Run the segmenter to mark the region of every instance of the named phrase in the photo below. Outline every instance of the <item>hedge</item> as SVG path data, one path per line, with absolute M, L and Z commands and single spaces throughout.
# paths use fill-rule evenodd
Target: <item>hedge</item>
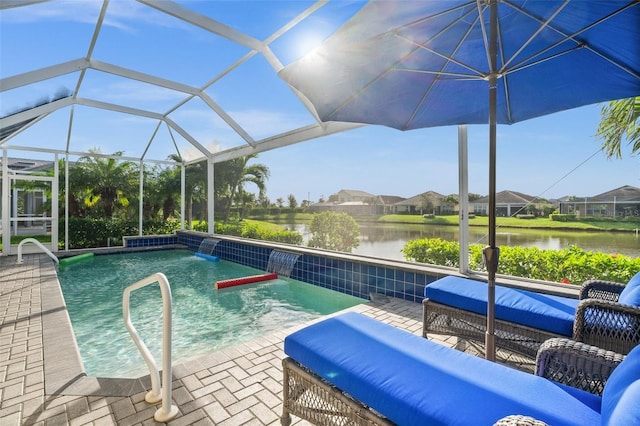
M 138 235 L 138 222 L 101 219 L 81 218 L 69 218 L 69 245 L 70 249 L 104 247 L 121 243 L 123 237 Z M 302 241 L 302 235 L 294 231 L 273 231 L 255 224 L 241 223 L 224 224 L 215 222 L 215 232 L 219 234 L 230 235 L 269 241 L 300 245 Z M 143 235 L 169 235 L 180 229 L 180 222 L 170 219 L 166 221 L 144 221 L 143 226 Z M 64 245 L 64 220 L 60 220 L 59 243 Z M 206 222 L 198 222 L 193 229 L 206 232 L 208 228 Z
M 587 280 L 592 279 L 604 280 L 625 283 L 640 270 L 640 257 L 634 258 L 623 255 L 586 251 L 576 246 L 571 246 L 562 250 L 542 249 L 535 247 L 519 247 L 502 246 L 500 252 L 498 274 L 557 282 L 580 284 Z M 432 239 L 411 240 L 403 246 L 402 252 L 407 260 L 416 262 L 455 267 L 459 267 L 459 243 L 442 240 L 438 238 Z M 470 245 L 469 267 L 474 270 L 484 270 L 482 255 L 483 245 Z

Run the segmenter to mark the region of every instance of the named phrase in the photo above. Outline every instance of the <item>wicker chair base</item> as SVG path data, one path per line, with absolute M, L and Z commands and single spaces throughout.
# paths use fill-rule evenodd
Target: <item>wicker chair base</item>
M 423 299 L 423 338 L 429 334 L 448 335 L 481 343 L 485 341 L 486 327 L 486 316 L 478 314 L 450 306 L 437 303 L 427 299 Z M 511 322 L 495 319 L 495 340 L 497 348 L 519 354 L 528 358 L 535 359 L 538 350 L 542 343 L 551 338 L 560 337 L 567 337 Z
M 284 358 L 283 363 L 283 413 L 281 419 L 281 425 L 287 426 L 291 424 L 291 414 L 306 420 L 315 425 L 340 426 L 354 425 L 371 426 L 375 425 L 390 426 L 395 424 L 325 381 L 290 358 Z

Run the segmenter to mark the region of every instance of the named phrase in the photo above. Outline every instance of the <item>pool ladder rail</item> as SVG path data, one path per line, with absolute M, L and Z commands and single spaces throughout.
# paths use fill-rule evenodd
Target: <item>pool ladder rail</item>
M 34 238 L 25 238 L 18 244 L 17 257 L 16 264 L 23 264 L 23 246 L 27 243 L 31 243 L 35 245 L 39 248 L 57 264 L 59 263 L 59 259 L 45 246 L 39 241 Z
M 127 287 L 123 294 L 123 317 L 126 327 L 144 359 L 149 369 L 152 388 L 145 396 L 145 401 L 149 403 L 156 403 L 162 400 L 162 406 L 154 413 L 154 419 L 158 422 L 167 422 L 175 417 L 178 412 L 178 407 L 172 404 L 172 368 L 171 364 L 172 330 L 172 298 L 169 283 L 165 275 L 161 273 L 155 273 Z M 162 388 L 158 370 L 155 360 L 147 347 L 141 339 L 131 321 L 129 307 L 130 293 L 138 289 L 156 282 L 159 284 L 163 303 L 163 339 L 162 348 L 163 366 Z

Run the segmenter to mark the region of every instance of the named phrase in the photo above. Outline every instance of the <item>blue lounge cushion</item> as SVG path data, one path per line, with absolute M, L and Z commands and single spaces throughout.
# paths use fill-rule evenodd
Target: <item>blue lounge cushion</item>
M 579 300 L 571 298 L 544 294 L 496 285 L 495 290 L 495 316 L 499 319 L 543 330 L 565 336 L 572 336 L 575 313 Z M 438 303 L 485 315 L 487 310 L 487 284 L 481 282 L 454 276 L 447 276 L 427 285 L 425 289 L 425 297 Z
M 602 425 L 640 425 L 640 346 L 636 346 L 626 357 L 624 361 L 613 371 L 606 384 L 603 392 L 602 403 Z
M 622 291 L 619 296 L 618 302 L 624 304 L 634 306 L 640 306 L 640 271 L 634 275 L 626 285 Z
M 515 414 L 528 415 L 554 425 L 587 425 L 600 424 L 600 397 L 452 349 L 356 313 L 346 313 L 319 322 L 285 337 L 284 348 L 286 354 L 332 384 L 400 425 L 432 425 L 491 424 L 508 415 Z

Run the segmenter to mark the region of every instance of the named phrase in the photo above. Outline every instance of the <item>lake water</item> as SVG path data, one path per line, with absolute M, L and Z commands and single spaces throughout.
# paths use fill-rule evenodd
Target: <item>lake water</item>
M 571 245 L 575 245 L 587 251 L 598 251 L 606 253 L 616 253 L 634 257 L 640 256 L 640 238 L 633 232 L 616 233 L 600 232 L 576 232 L 498 228 L 496 237 L 498 246 L 508 246 L 537 247 L 541 249 L 562 249 Z M 449 241 L 459 241 L 459 231 L 457 226 L 426 225 L 410 224 L 360 224 L 361 239 L 359 247 L 353 250 L 354 254 L 366 255 L 397 260 L 404 260 L 401 250 L 405 243 L 411 240 L 423 238 L 439 238 Z M 483 227 L 469 227 L 469 243 L 487 244 L 487 229 Z M 305 246 L 309 238 L 308 224 L 279 223 L 301 233 Z

